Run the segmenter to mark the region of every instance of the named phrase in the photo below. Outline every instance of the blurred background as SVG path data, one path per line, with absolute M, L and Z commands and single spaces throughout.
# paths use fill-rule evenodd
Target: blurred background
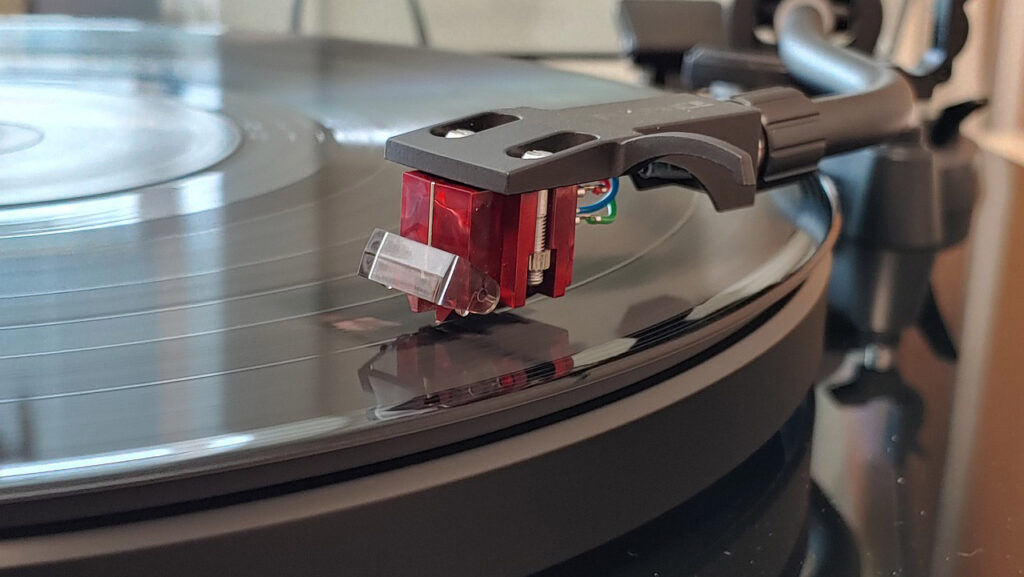
M 1019 416 L 1024 408 L 1024 300 L 1018 297 L 1024 285 L 1024 204 L 1024 0 L 971 0 L 967 6 L 972 28 L 966 48 L 955 64 L 953 80 L 944 86 L 923 112 L 970 98 L 989 98 L 988 111 L 969 121 L 965 131 L 981 148 L 982 193 L 968 242 L 941 254 L 933 273 L 939 303 L 961 348 L 949 425 L 932 433 L 949 440 L 935 534 L 932 575 L 1024 575 L 1024 420 Z M 0 0 L 0 14 L 16 18 L 25 13 L 125 18 L 236 31 L 324 36 L 534 59 L 551 66 L 632 83 L 647 83 L 647 74 L 622 55 L 616 17 L 619 0 L 137 0 Z M 905 66 L 917 62 L 928 44 L 930 0 L 885 0 L 886 18 L 877 53 Z M 904 24 L 896 32 L 901 13 Z

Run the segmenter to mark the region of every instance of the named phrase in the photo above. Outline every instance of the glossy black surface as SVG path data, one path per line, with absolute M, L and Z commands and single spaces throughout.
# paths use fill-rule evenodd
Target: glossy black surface
M 560 107 L 644 96 L 650 91 L 514 62 L 337 41 L 217 35 L 101 23 L 91 29 L 14 23 L 0 29 L 0 77 L 6 85 L 58 87 L 146 100 L 156 97 L 215 113 L 238 127 L 243 140 L 235 152 L 213 167 L 144 188 L 45 204 L 6 204 L 0 215 L 0 503 L 41 498 L 53 492 L 144 484 L 164 478 L 237 471 L 240 467 L 351 449 L 402 435 L 401 448 L 331 461 L 330 467 L 349 468 L 506 426 L 615 389 L 621 370 L 681 361 L 731 332 L 782 296 L 770 288 L 799 278 L 834 230 L 830 205 L 817 181 L 807 181 L 759 195 L 756 207 L 717 215 L 704 195 L 680 189 L 622 193 L 616 225 L 579 229 L 574 285 L 563 300 L 534 299 L 522 310 L 433 328 L 430 316 L 409 313 L 403 297 L 354 276 L 359 252 L 372 228 L 397 226 L 401 168 L 382 161 L 381 144 L 388 135 L 481 109 L 518 105 Z M 430 437 L 441 426 L 478 421 L 487 423 Z M 127 121 L 159 126 L 175 119 L 145 115 Z M 568 377 L 555 372 L 554 365 L 574 368 Z M 516 417 L 494 418 L 514 408 Z
M 814 412 L 812 398 L 800 407 L 779 432 L 751 456 L 708 489 L 651 522 L 609 543 L 541 573 L 536 577 L 603 575 L 614 577 L 663 575 L 740 575 L 747 573 L 775 576 L 797 576 L 803 570 L 809 575 L 825 575 L 815 568 L 819 560 L 807 557 L 808 543 L 821 539 L 809 532 L 820 532 L 823 509 L 820 495 L 813 495 L 810 479 L 810 443 Z M 827 532 L 824 542 L 833 547 L 839 535 Z M 805 559 L 811 561 L 804 570 Z
M 810 478 L 810 446 L 814 416 L 813 399 L 809 399 L 790 419 L 782 430 L 753 455 L 714 485 L 661 517 L 601 547 L 547 570 L 535 577 L 607 575 L 618 577 L 676 575 L 759 575 L 781 577 L 856 577 L 861 575 L 860 552 L 855 538 L 831 501 Z
M 111 567 L 123 574 L 216 575 L 241 572 L 251 574 L 335 574 L 340 566 L 355 575 L 422 575 L 426 559 L 437 574 L 515 576 L 535 573 L 608 542 L 675 507 L 714 484 L 771 439 L 805 400 L 820 359 L 816 345 L 823 337 L 828 260 L 824 260 L 794 292 L 760 322 L 751 323 L 708 352 L 598 401 L 585 404 L 532 428 L 520 427 L 419 456 L 359 477 L 330 475 L 268 490 L 250 491 L 248 503 L 230 499 L 170 507 L 143 515 L 120 515 L 90 523 L 59 523 L 25 532 L 0 532 L 0 573 L 31 565 L 36 574 L 111 575 Z M 86 509 L 100 499 L 95 493 L 66 508 Z M 137 502 L 143 491 L 121 491 L 121 500 Z M 71 502 L 70 498 L 50 498 L 47 505 Z
M 941 489 L 948 476 L 946 468 L 956 364 L 938 353 L 917 327 L 904 330 L 900 344 L 893 352 L 893 365 L 883 369 L 865 367 L 865 354 L 855 330 L 838 314 L 829 319 L 829 343 L 816 396 L 818 410 L 814 442 L 813 475 L 855 533 L 865 575 L 929 576 L 943 509 L 951 505 L 940 498 Z M 956 288 L 946 284 L 944 291 Z

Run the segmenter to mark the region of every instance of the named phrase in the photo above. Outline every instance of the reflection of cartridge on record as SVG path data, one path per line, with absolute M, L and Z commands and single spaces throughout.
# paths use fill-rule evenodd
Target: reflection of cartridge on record
M 456 406 L 484 398 L 509 393 L 529 386 L 534 379 L 552 379 L 566 375 L 573 368 L 567 330 L 509 314 L 425 328 L 415 333 L 403 336 L 383 348 L 377 356 L 359 371 L 364 388 L 373 392 L 377 400 L 375 415 L 380 418 L 389 418 L 432 408 Z

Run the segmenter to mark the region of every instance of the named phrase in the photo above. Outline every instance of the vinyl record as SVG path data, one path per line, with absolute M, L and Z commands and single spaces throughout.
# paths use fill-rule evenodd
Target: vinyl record
M 348 480 L 450 451 L 542 427 L 620 398 L 669 370 L 677 373 L 722 352 L 785 307 L 812 273 L 826 269 L 837 222 L 825 187 L 813 177 L 760 193 L 754 207 L 721 214 L 699 192 L 675 187 L 638 192 L 623 181 L 616 223 L 578 227 L 574 284 L 563 299 L 533 298 L 524 308 L 434 325 L 433 316 L 410 313 L 405 297 L 355 276 L 361 249 L 373 228 L 397 228 L 402 168 L 382 159 L 387 136 L 480 110 L 523 105 L 554 108 L 642 97 L 654 91 L 562 72 L 522 62 L 335 40 L 223 35 L 112 23 L 16 20 L 0 26 L 0 531 L 33 534 L 55 522 L 100 520 L 127 513 L 167 515 L 166 507 L 235 495 L 242 501 L 309 479 Z M 811 383 L 764 384 L 765 430 L 782 425 Z M 785 401 L 773 402 L 774 386 L 786 386 Z M 721 427 L 749 426 L 725 416 Z

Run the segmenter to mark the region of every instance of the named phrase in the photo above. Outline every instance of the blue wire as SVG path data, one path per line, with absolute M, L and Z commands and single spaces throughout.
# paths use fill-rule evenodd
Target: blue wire
M 578 207 L 577 212 L 579 214 L 589 214 L 603 209 L 611 203 L 616 197 L 619 187 L 619 182 L 618 178 L 610 178 L 610 184 L 609 191 L 597 201 L 591 204 Z

